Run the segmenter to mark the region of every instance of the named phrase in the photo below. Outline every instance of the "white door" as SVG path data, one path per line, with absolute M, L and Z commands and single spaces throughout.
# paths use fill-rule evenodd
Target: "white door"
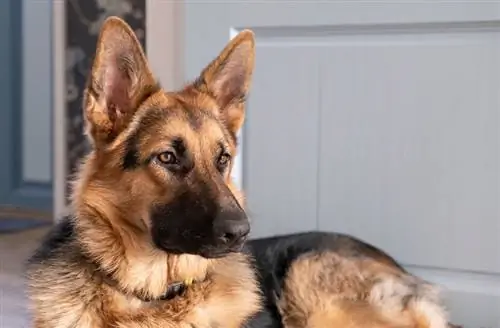
M 241 155 L 243 183 L 253 221 L 253 237 L 316 229 L 351 233 L 383 248 L 413 271 L 445 287 L 454 322 L 469 327 L 500 327 L 500 7 L 500 2 L 490 1 L 399 1 L 243 1 L 186 1 L 181 9 L 184 29 L 184 76 L 191 80 L 220 51 L 234 33 L 245 28 L 253 29 L 257 39 L 256 70 L 248 108 Z

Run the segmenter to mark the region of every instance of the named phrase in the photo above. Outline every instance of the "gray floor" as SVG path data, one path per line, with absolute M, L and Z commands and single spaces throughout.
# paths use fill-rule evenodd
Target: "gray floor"
M 41 237 L 46 233 L 46 229 L 38 229 L 14 234 L 0 234 L 0 328 L 27 328 L 31 327 L 27 306 L 24 285 L 24 281 L 22 277 L 23 269 L 23 263 L 36 246 Z

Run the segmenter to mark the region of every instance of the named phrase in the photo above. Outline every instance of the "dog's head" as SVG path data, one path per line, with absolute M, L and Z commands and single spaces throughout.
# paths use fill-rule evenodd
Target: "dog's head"
M 93 146 L 92 155 L 93 167 L 88 174 L 86 185 L 87 194 L 93 192 L 94 203 L 104 204 L 125 219 L 123 223 L 150 237 L 155 246 L 167 252 L 181 254 L 195 254 L 210 258 L 220 257 L 240 249 L 250 230 L 249 223 L 237 190 L 232 185 L 230 176 L 236 151 L 236 136 L 244 121 L 244 103 L 249 87 L 254 65 L 254 39 L 252 31 L 244 31 L 234 38 L 202 72 L 196 81 L 177 92 L 167 92 L 161 88 L 151 72 L 141 46 L 130 27 L 119 18 L 109 18 L 104 23 L 98 41 L 96 54 L 85 93 L 84 106 L 87 133 Z

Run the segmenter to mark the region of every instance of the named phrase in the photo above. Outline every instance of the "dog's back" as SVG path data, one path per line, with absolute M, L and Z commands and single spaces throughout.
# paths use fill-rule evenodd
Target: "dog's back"
M 262 290 L 265 295 L 265 310 L 257 315 L 250 323 L 250 327 L 299 327 L 341 327 L 345 328 L 372 327 L 447 327 L 446 314 L 439 302 L 435 287 L 406 272 L 393 258 L 375 247 L 348 235 L 322 232 L 308 232 L 251 240 L 246 247 L 255 259 L 255 264 Z

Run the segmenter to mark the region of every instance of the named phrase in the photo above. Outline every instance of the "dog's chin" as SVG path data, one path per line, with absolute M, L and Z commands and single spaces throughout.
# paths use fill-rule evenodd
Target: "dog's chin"
M 216 259 L 225 257 L 232 253 L 237 253 L 241 251 L 243 246 L 243 243 L 229 247 L 222 247 L 203 245 L 199 247 L 183 247 L 179 245 L 175 245 L 163 242 L 155 242 L 156 247 L 167 253 L 179 255 L 184 254 L 197 255 L 209 259 Z

